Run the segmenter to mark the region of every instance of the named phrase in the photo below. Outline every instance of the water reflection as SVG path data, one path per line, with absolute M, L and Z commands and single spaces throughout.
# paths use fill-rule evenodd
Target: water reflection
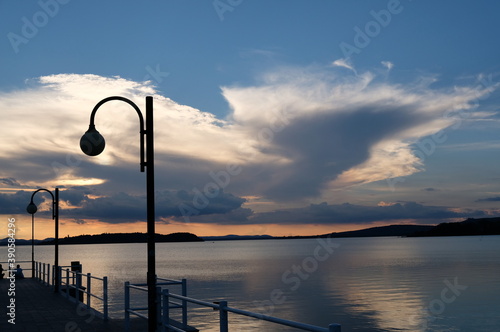
M 221 241 L 223 242 L 157 244 L 157 274 L 163 277 L 188 279 L 188 295 L 207 301 L 227 300 L 230 306 L 326 327 L 331 323 L 341 323 L 343 332 L 358 331 L 499 331 L 500 313 L 500 236 L 480 237 L 407 239 L 391 238 L 333 239 L 338 245 L 325 260 L 312 260 L 318 247 L 317 240 Z M 109 277 L 111 317 L 123 318 L 123 281 L 145 282 L 146 270 L 145 244 L 62 246 L 60 261 L 64 266 L 75 260 L 80 260 L 85 272 Z M 290 330 L 244 317 L 230 315 L 230 331 L 286 331 Z M 204 331 L 217 331 L 218 313 L 211 309 L 192 307 L 189 317 L 191 323 Z M 53 256 L 53 247 L 36 247 L 36 258 L 50 263 Z M 30 258 L 30 247 L 19 247 L 18 254 Z M 459 295 L 450 290 L 442 292 L 448 286 L 445 281 L 455 285 L 455 291 L 460 291 Z M 138 295 L 135 302 L 146 301 Z M 317 252 L 322 258 L 327 251 Z

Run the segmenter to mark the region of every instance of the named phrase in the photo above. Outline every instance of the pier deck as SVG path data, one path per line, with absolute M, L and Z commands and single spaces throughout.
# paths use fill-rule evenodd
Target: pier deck
M 38 332 L 64 332 L 69 331 L 74 332 L 79 331 L 83 332 L 92 331 L 124 331 L 123 320 L 111 320 L 105 321 L 93 312 L 83 306 L 78 307 L 75 303 L 70 302 L 61 295 L 54 292 L 52 287 L 42 285 L 37 279 L 22 279 L 16 280 L 15 296 L 9 296 L 9 279 L 2 279 L 0 283 L 0 331 L 25 332 L 37 331 Z M 15 325 L 8 322 L 10 318 L 7 314 L 8 306 L 11 298 L 15 298 Z M 134 321 L 132 326 L 134 331 L 145 331 L 148 324 L 144 321 Z

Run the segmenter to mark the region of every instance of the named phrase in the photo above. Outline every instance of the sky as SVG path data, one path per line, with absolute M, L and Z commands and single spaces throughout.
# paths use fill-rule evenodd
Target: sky
M 88 127 L 91 110 L 100 100 L 113 95 L 130 99 L 145 113 L 145 96 L 154 97 L 156 231 L 160 233 L 191 232 L 200 236 L 235 234 L 312 235 L 394 224 L 433 224 L 500 215 L 500 92 L 499 2 L 491 1 L 381 1 L 231 0 L 197 1 L 190 0 L 104 1 L 49 0 L 31 1 L 0 0 L 0 138 L 0 225 L 6 237 L 9 219 L 15 218 L 17 238 L 31 238 L 31 217 L 25 210 L 36 188 L 60 189 L 60 237 L 111 232 L 146 232 L 146 175 L 139 170 L 139 121 L 132 106 L 114 100 L 100 107 L 96 115 L 96 129 L 106 138 L 106 148 L 100 156 L 90 157 L 81 152 L 78 141 Z M 54 237 L 49 195 L 40 191 L 34 198 L 39 207 L 35 222 L 35 238 Z

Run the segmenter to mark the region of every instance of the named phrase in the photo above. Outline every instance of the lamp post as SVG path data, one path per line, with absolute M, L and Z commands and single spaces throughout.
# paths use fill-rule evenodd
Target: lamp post
M 30 202 L 26 209 L 28 213 L 32 214 L 32 273 L 34 273 L 34 215 L 37 211 L 37 206 L 34 204 L 33 199 L 36 193 L 40 191 L 46 191 L 51 195 L 52 199 L 52 217 L 55 221 L 55 251 L 54 274 L 54 292 L 58 293 L 59 287 L 59 270 L 58 268 L 59 264 L 58 260 L 59 254 L 58 246 L 59 230 L 59 188 L 55 188 L 55 195 L 50 191 L 46 189 L 42 188 L 37 190 L 32 194 Z
M 127 103 L 133 107 L 139 116 L 140 128 L 140 168 L 142 173 L 147 168 L 146 176 L 147 196 L 147 276 L 148 298 L 148 332 L 156 331 L 157 323 L 156 279 L 155 264 L 155 219 L 154 186 L 154 143 L 153 120 L 153 97 L 149 96 L 146 97 L 146 106 L 145 127 L 144 124 L 144 119 L 141 111 L 136 104 L 126 98 L 118 96 L 113 96 L 104 99 L 97 103 L 91 114 L 89 128 L 82 137 L 80 141 L 80 146 L 83 152 L 90 156 L 95 156 L 100 154 L 105 148 L 105 141 L 103 137 L 95 128 L 94 119 L 96 113 L 100 106 L 109 101 L 116 100 L 122 101 Z M 146 152 L 144 142 L 146 138 Z

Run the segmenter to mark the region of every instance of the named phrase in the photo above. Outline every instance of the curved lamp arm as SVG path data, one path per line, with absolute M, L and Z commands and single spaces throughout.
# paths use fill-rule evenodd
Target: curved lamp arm
M 27 212 L 33 215 L 37 212 L 37 207 L 34 203 L 33 199 L 35 194 L 39 192 L 40 191 L 45 191 L 49 193 L 51 195 L 52 199 L 52 219 L 55 219 L 55 215 L 56 211 L 55 207 L 56 201 L 55 203 L 55 198 L 52 192 L 46 189 L 42 188 L 41 188 L 32 193 L 31 199 L 29 204 L 27 207 Z
M 141 172 L 144 172 L 144 167 L 146 166 L 144 149 L 144 137 L 147 133 L 147 132 L 144 126 L 144 118 L 138 106 L 129 99 L 119 96 L 113 96 L 104 99 L 97 103 L 91 113 L 90 120 L 89 129 L 82 137 L 80 141 L 80 145 L 83 152 L 88 155 L 93 156 L 100 154 L 104 150 L 105 144 L 104 138 L 100 134 L 95 128 L 95 115 L 100 106 L 109 101 L 116 100 L 124 101 L 133 107 L 139 116 L 140 126 L 140 160 Z M 149 99 L 153 97 L 145 97 Z

